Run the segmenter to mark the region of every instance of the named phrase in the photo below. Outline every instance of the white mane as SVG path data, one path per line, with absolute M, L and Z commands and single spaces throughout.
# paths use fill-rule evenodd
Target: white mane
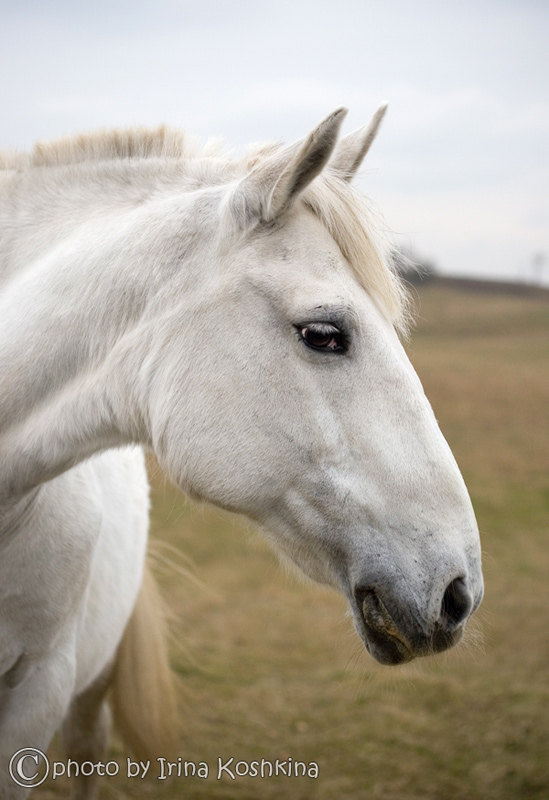
M 70 168 L 76 165 L 94 166 L 106 161 L 152 160 L 185 162 L 185 175 L 195 186 L 215 185 L 231 181 L 241 177 L 279 149 L 279 144 L 254 145 L 242 159 L 232 159 L 221 141 L 213 140 L 201 147 L 183 131 L 164 126 L 152 129 L 140 128 L 119 129 L 77 135 L 46 142 L 38 142 L 30 154 L 7 152 L 0 153 L 0 169 L 27 173 L 40 168 Z M 395 273 L 392 264 L 392 249 L 381 221 L 362 195 L 330 169 L 324 171 L 303 192 L 302 199 L 327 229 L 349 263 L 359 283 L 381 303 L 389 318 L 401 333 L 406 333 L 410 317 L 409 299 L 402 282 Z
M 154 129 L 136 128 L 120 129 L 79 134 L 45 142 L 37 142 L 30 154 L 3 152 L 0 156 L 0 167 L 4 169 L 28 169 L 34 167 L 54 167 L 86 162 L 135 158 L 189 158 L 196 155 L 196 145 L 191 145 L 184 132 L 163 126 Z

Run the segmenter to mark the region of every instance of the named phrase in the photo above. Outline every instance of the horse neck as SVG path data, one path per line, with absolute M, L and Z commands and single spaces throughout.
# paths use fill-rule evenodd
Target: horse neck
M 138 162 L 125 160 L 93 161 L 54 167 L 32 167 L 20 172 L 12 170 L 0 171 L 0 287 L 21 270 L 27 268 L 73 234 L 83 223 L 100 222 L 112 216 L 139 207 L 155 192 L 169 191 L 171 187 L 185 188 L 185 162 L 174 159 L 143 159 Z
M 151 169 L 129 181 L 127 164 L 118 173 L 113 163 L 99 193 L 97 173 L 88 187 L 86 171 L 72 168 L 65 187 L 56 173 L 50 186 L 42 175 L 35 192 L 29 177 L 10 192 L 17 195 L 17 216 L 13 212 L 9 246 L 9 279 L 0 290 L 0 373 L 5 390 L 0 393 L 0 500 L 22 494 L 97 451 L 131 442 L 148 443 L 148 428 L 138 403 L 132 403 L 139 371 L 154 323 L 154 308 L 165 285 L 183 267 L 192 276 L 194 259 L 186 257 L 185 227 L 193 243 L 193 196 L 180 192 L 158 191 L 151 200 Z M 173 163 L 161 181 L 164 185 L 173 179 Z

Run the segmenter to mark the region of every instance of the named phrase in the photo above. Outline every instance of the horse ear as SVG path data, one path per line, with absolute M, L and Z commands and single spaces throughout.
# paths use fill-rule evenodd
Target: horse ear
M 233 208 L 240 217 L 243 210 L 246 221 L 259 219 L 264 222 L 272 222 L 286 211 L 294 200 L 319 173 L 327 163 L 333 151 L 341 124 L 347 112 L 345 108 L 339 108 L 322 121 L 306 138 L 277 152 L 254 167 L 239 185 L 233 197 Z
M 378 129 L 387 109 L 387 104 L 383 104 L 375 113 L 368 124 L 344 137 L 339 143 L 330 162 L 330 168 L 337 172 L 344 180 L 349 181 L 353 178 L 376 136 Z

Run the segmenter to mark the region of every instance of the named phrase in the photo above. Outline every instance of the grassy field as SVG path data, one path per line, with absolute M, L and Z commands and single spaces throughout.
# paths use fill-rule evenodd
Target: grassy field
M 215 510 L 193 507 L 158 475 L 154 476 L 153 536 L 178 546 L 189 560 L 187 579 L 168 568 L 173 555 L 166 551 L 159 575 L 175 620 L 174 662 L 182 685 L 180 754 L 185 760 L 208 763 L 211 777 L 145 781 L 111 778 L 101 781 L 104 800 L 127 797 L 219 800 L 269 798 L 335 800 L 547 800 L 549 796 L 549 625 L 549 550 L 547 543 L 549 513 L 549 293 L 535 297 L 481 294 L 432 284 L 419 293 L 419 324 L 408 349 L 468 483 L 483 538 L 486 596 L 468 643 L 445 655 L 397 668 L 380 667 L 367 656 L 354 633 L 343 600 L 327 590 L 287 577 L 264 542 L 243 521 Z M 319 778 L 216 778 L 219 757 L 240 760 L 288 758 L 319 763 Z M 35 798 L 60 798 L 68 786 L 50 784 L 35 793 Z M 115 740 L 112 756 L 123 764 L 127 753 Z

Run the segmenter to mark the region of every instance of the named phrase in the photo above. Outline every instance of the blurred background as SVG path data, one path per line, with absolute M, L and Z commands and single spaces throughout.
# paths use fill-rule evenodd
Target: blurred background
M 1 145 L 26 150 L 36 141 L 94 128 L 165 123 L 183 127 L 202 140 L 221 135 L 238 153 L 251 141 L 299 139 L 336 106 L 349 106 L 346 131 L 362 125 L 383 100 L 390 109 L 358 182 L 383 213 L 398 245 L 426 267 L 426 278 L 415 289 L 418 323 L 408 349 L 470 488 L 483 539 L 487 595 L 464 646 L 442 656 L 391 669 L 380 667 L 364 654 L 339 596 L 286 575 L 263 540 L 244 521 L 215 510 L 195 507 L 168 485 L 152 463 L 153 519 L 157 572 L 173 617 L 173 658 L 181 683 L 181 757 L 214 765 L 217 757 L 302 759 L 319 763 L 319 779 L 134 781 L 104 779 L 102 797 L 249 798 L 395 800 L 546 800 L 549 796 L 548 634 L 549 424 L 549 239 L 549 96 L 549 5 L 543 0 L 464 0 L 460 3 L 349 0 L 276 2 L 98 0 L 74 3 L 67 0 L 0 0 Z M 66 796 L 67 783 L 45 784 L 34 795 L 44 800 Z M 125 758 L 124 746 L 115 740 L 113 758 Z

